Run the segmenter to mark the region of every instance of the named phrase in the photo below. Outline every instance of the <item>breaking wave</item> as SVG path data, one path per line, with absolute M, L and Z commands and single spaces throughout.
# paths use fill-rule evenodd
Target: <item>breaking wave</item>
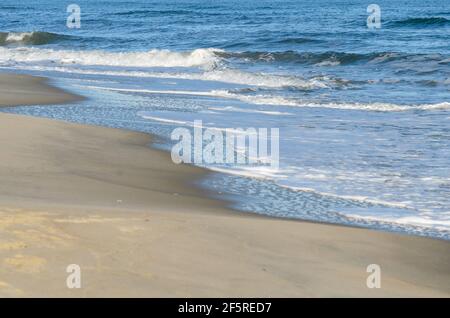
M 47 44 L 65 39 L 74 39 L 69 36 L 44 32 L 31 32 L 29 33 L 0 33 L 0 46 L 4 47 L 0 59 L 0 63 L 5 61 L 26 62 L 43 62 L 47 61 L 52 63 L 124 67 L 200 67 L 204 69 L 220 69 L 219 66 L 227 65 L 236 61 L 240 63 L 291 63 L 318 66 L 334 66 L 358 63 L 387 63 L 400 61 L 414 63 L 422 63 L 430 62 L 442 64 L 448 63 L 449 56 L 440 54 L 410 54 L 394 52 L 382 52 L 365 54 L 359 53 L 337 52 L 324 52 L 320 53 L 291 51 L 279 52 L 232 52 L 214 48 L 202 48 L 189 51 L 172 51 L 164 49 L 153 49 L 148 51 L 126 52 L 113 52 L 97 50 L 57 50 L 32 47 L 9 47 L 9 45 L 38 45 Z
M 186 52 L 175 52 L 167 50 L 159 50 L 155 49 L 144 52 L 113 52 L 99 51 L 63 50 L 41 49 L 30 47 L 17 49 L 11 48 L 2 48 L 0 56 L 0 63 L 4 63 L 9 61 L 30 63 L 43 62 L 62 64 L 72 64 L 98 66 L 137 67 L 199 67 L 212 68 L 221 61 L 215 54 L 216 49 L 198 49 Z
M 13 45 L 42 45 L 54 43 L 69 38 L 69 36 L 54 33 L 46 32 L 40 32 L 36 31 L 34 32 L 0 32 L 0 46 Z

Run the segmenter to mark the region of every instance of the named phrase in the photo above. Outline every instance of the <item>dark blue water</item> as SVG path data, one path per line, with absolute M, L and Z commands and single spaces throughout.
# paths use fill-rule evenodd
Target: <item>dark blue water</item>
M 12 108 L 7 111 L 151 132 L 167 138 L 175 127 L 201 119 L 208 127 L 275 127 L 280 129 L 280 169 L 276 171 L 263 167 L 224 167 L 234 175 L 221 175 L 206 181 L 205 185 L 232 196 L 238 208 L 272 215 L 357 225 L 445 238 L 450 236 L 450 1 L 375 1 L 381 7 L 381 29 L 371 30 L 366 26 L 368 1 L 191 1 L 76 1 L 81 8 L 81 29 L 68 29 L 66 7 L 73 1 L 4 1 L 0 5 L 0 67 L 6 70 L 50 76 L 57 85 L 88 96 L 90 100 L 72 106 Z

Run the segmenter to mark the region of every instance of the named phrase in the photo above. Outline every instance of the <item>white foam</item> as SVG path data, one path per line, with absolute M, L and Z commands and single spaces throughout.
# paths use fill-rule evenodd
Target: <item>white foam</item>
M 233 69 L 221 68 L 216 67 L 222 64 L 222 59 L 215 55 L 216 49 L 198 49 L 191 52 L 173 52 L 166 50 L 154 50 L 147 52 L 116 53 L 99 51 L 67 51 L 31 48 L 0 48 L 0 64 L 9 65 L 13 64 L 15 68 L 31 69 L 39 71 L 52 71 L 90 75 L 103 75 L 114 76 L 168 78 L 194 80 L 213 81 L 259 87 L 279 88 L 286 87 L 294 87 L 300 89 L 309 89 L 324 88 L 334 85 L 332 80 L 325 77 L 320 78 L 304 79 L 295 76 L 259 73 L 252 73 Z M 105 66 L 142 68 L 147 67 L 200 67 L 204 72 L 165 72 L 134 70 L 96 70 L 75 68 L 78 66 Z M 25 63 L 25 65 L 15 65 L 18 63 Z
M 283 174 L 281 170 L 274 168 L 270 166 L 252 166 L 244 167 L 224 168 L 212 166 L 206 166 L 207 169 L 214 171 L 228 174 L 241 176 L 258 179 L 266 179 L 271 180 L 275 178 L 286 178 L 287 176 Z
M 142 111 L 137 113 L 137 115 L 144 119 L 153 120 L 155 121 L 168 123 L 172 124 L 176 124 L 189 127 L 196 128 L 208 129 L 238 135 L 252 135 L 256 134 L 252 131 L 250 131 L 243 129 L 228 128 L 209 126 L 203 123 L 200 125 L 198 125 L 194 122 L 183 121 L 153 116 L 151 112 Z
M 425 227 L 432 228 L 439 230 L 450 231 L 450 220 L 440 220 L 432 219 L 421 216 L 410 216 L 400 217 L 378 216 L 368 216 L 356 214 L 345 214 L 348 216 L 353 218 L 362 219 L 373 221 L 380 221 L 387 222 L 395 224 L 410 225 Z
M 191 126 L 192 124 L 186 121 L 174 120 L 159 117 L 151 116 L 150 114 L 149 116 L 147 112 L 138 112 L 140 113 L 136 114 L 142 118 L 166 123 L 175 124 L 186 126 Z
M 314 64 L 316 66 L 336 66 L 340 65 L 340 62 L 339 61 L 331 60 L 324 60 L 324 61 Z
M 283 106 L 300 107 L 323 108 L 328 108 L 346 110 L 380 111 L 387 112 L 396 112 L 416 110 L 443 110 L 450 109 L 450 102 L 445 102 L 433 104 L 407 105 L 402 105 L 387 103 L 321 103 L 305 101 L 290 100 L 280 96 L 258 95 L 248 95 L 233 93 L 226 90 L 215 90 L 207 92 L 203 91 L 184 91 L 162 90 L 130 89 L 123 89 L 107 87 L 87 86 L 89 88 L 108 90 L 114 91 L 131 92 L 154 94 L 167 94 L 190 95 L 216 97 L 241 100 L 247 103 L 259 105 L 268 105 Z M 214 110 L 221 110 L 217 108 Z
M 104 90 L 122 92 L 138 93 L 153 94 L 165 94 L 182 95 L 205 96 L 215 97 L 216 95 L 212 92 L 198 91 L 194 91 L 172 90 L 157 90 L 139 89 L 135 89 L 127 88 L 125 89 L 108 87 L 94 86 L 84 86 L 80 85 L 80 87 L 84 87 L 86 88 Z
M 443 215 L 449 215 L 447 219 L 433 219 L 426 217 L 426 213 L 413 208 L 402 202 L 391 202 L 362 196 L 340 195 L 332 193 L 318 191 L 311 188 L 286 186 L 277 182 L 278 185 L 295 191 L 315 193 L 322 196 L 348 200 L 364 203 L 367 203 L 387 207 L 411 211 L 414 215 L 407 216 L 371 215 L 361 215 L 357 213 L 349 213 L 346 211 L 340 211 L 341 214 L 351 218 L 368 220 L 378 222 L 385 222 L 393 224 L 397 224 L 419 226 L 425 228 L 433 228 L 442 231 L 450 231 L 450 225 L 450 212 L 440 214 Z M 236 167 L 232 168 L 210 167 L 205 167 L 210 170 L 223 173 L 258 179 L 275 180 L 279 180 L 288 177 L 282 173 L 289 173 L 289 170 L 274 169 L 270 167 Z
M 382 111 L 387 112 L 395 112 L 415 110 L 427 110 L 450 109 L 450 102 L 445 102 L 433 104 L 407 105 L 401 105 L 389 103 L 321 103 L 289 99 L 280 96 L 266 95 L 248 95 L 238 94 L 223 90 L 217 90 L 213 93 L 219 97 L 237 99 L 249 103 L 263 105 L 272 105 L 285 106 L 300 107 L 323 108 L 328 108 L 346 110 Z
M 326 80 L 312 79 L 307 80 L 292 76 L 261 73 L 250 73 L 232 69 L 225 69 L 221 70 L 216 70 L 204 73 L 195 79 L 207 80 L 246 85 L 266 87 L 276 88 L 283 87 L 294 87 L 304 89 L 326 88 L 330 86 Z
M 5 40 L 5 42 L 10 43 L 18 42 L 22 42 L 28 38 L 32 37 L 34 33 L 32 32 L 21 32 L 23 33 L 17 32 L 9 32 Z
M 198 49 L 188 52 L 174 52 L 167 50 L 152 50 L 145 52 L 118 52 L 94 51 L 58 50 L 33 48 L 34 47 L 25 47 L 21 48 L 0 48 L 0 63 L 20 62 L 25 63 L 48 62 L 60 64 L 70 64 L 100 66 L 144 67 L 196 67 L 212 68 L 221 60 L 213 53 L 220 50 L 215 49 Z M 23 35 L 17 35 L 18 38 Z
M 415 209 L 402 202 L 391 202 L 387 201 L 363 196 L 349 195 L 339 195 L 332 193 L 319 191 L 311 188 L 297 187 L 292 186 L 280 185 L 295 191 L 308 192 L 312 192 L 324 196 L 347 200 L 360 202 L 363 203 L 367 203 L 375 205 L 380 205 L 388 207 L 406 209 L 415 210 Z
M 236 107 L 231 106 L 228 106 L 224 107 L 212 107 L 208 108 L 208 109 L 216 111 L 227 111 L 234 112 L 251 113 L 255 113 L 268 115 L 279 116 L 289 116 L 293 115 L 292 113 L 276 111 L 266 111 L 254 109 L 247 109 Z

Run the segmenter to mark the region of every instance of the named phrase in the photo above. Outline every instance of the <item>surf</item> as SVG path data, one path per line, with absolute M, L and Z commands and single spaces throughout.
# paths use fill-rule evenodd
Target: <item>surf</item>
M 13 45 L 44 45 L 54 43 L 71 37 L 64 35 L 55 33 L 47 32 L 31 31 L 33 32 L 0 32 L 0 46 Z

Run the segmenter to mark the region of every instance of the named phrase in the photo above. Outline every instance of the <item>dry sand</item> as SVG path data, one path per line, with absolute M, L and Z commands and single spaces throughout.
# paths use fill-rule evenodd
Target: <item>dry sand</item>
M 234 212 L 226 208 L 226 203 L 213 200 L 192 184 L 208 172 L 198 168 L 172 164 L 168 154 L 148 148 L 152 136 L 127 131 L 89 126 L 0 113 L 0 296 L 9 297 L 51 296 L 70 297 L 101 296 L 165 296 L 169 297 L 260 296 L 294 297 L 305 296 L 361 296 L 365 297 L 394 296 L 450 296 L 450 242 L 347 227 L 268 218 Z M 0 105 L 67 102 L 77 97 L 46 85 L 44 80 L 26 76 L 0 75 Z M 80 264 L 82 289 L 66 288 L 66 267 L 70 264 Z M 373 263 L 381 265 L 381 289 L 366 288 L 366 267 Z

